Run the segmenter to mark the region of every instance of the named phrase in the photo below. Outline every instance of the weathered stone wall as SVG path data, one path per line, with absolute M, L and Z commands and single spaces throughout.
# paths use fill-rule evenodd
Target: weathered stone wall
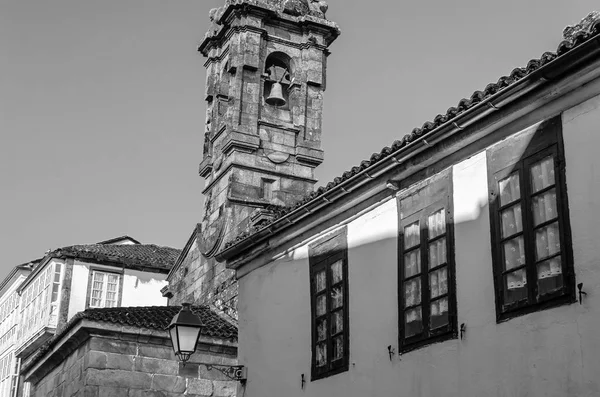
M 197 352 L 186 365 L 182 366 L 174 356 L 172 348 L 166 339 L 158 338 L 151 338 L 146 342 L 127 340 L 127 334 L 121 334 L 120 338 L 94 335 L 39 381 L 32 385 L 32 397 L 84 397 L 167 397 L 184 395 L 191 397 L 201 396 L 228 397 L 236 395 L 237 382 L 232 381 L 215 369 L 209 371 L 206 366 L 198 363 L 236 365 L 236 348 L 228 346 L 210 345 L 199 344 Z
M 202 256 L 199 250 L 198 243 L 195 239 L 180 266 L 169 276 L 169 290 L 173 293 L 173 297 L 169 299 L 169 305 L 179 305 L 183 302 L 188 302 L 197 305 L 207 305 L 230 319 L 237 321 L 237 284 L 234 270 L 226 269 L 224 264 L 216 262 L 214 258 L 208 259 Z

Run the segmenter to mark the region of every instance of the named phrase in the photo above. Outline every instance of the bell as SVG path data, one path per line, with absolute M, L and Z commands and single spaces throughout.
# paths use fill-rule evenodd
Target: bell
M 286 101 L 283 96 L 282 91 L 282 85 L 278 82 L 276 82 L 272 85 L 269 97 L 266 99 L 266 103 L 273 106 L 280 107 L 285 105 Z

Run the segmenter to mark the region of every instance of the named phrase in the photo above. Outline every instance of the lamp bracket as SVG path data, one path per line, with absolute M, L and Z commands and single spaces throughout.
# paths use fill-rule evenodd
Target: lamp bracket
M 234 381 L 245 381 L 247 378 L 247 370 L 245 366 L 241 365 L 234 365 L 236 366 L 229 365 L 205 364 L 207 369 L 209 370 L 215 369 Z

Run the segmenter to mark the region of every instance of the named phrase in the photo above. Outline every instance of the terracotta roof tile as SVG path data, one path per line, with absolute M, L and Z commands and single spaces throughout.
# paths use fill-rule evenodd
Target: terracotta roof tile
M 287 207 L 270 207 L 275 216 L 267 225 L 261 225 L 260 230 L 267 228 L 278 220 L 294 210 L 310 202 L 319 196 L 334 188 L 369 167 L 386 158 L 395 151 L 407 145 L 421 136 L 433 130 L 454 119 L 483 101 L 514 84 L 525 77 L 533 73 L 543 66 L 551 62 L 591 39 L 600 33 L 600 24 L 597 20 L 587 30 L 576 33 L 568 39 L 562 41 L 558 46 L 556 52 L 545 52 L 539 58 L 530 60 L 525 67 L 513 69 L 509 75 L 500 77 L 497 82 L 488 84 L 483 91 L 475 91 L 470 98 L 462 98 L 456 107 L 451 107 L 443 114 L 439 114 L 430 121 L 425 122 L 421 127 L 414 128 L 410 134 L 405 135 L 402 139 L 394 141 L 391 146 L 383 148 L 379 153 L 375 153 L 367 160 L 363 160 L 359 166 L 353 167 L 332 181 L 310 193 L 294 205 Z M 260 229 L 251 229 L 240 234 L 226 244 L 224 248 L 225 250 L 256 233 Z
M 89 245 L 77 245 L 61 248 L 54 251 L 51 255 L 58 257 L 69 257 L 83 259 L 113 262 L 128 268 L 145 267 L 149 267 L 167 271 L 171 269 L 181 252 L 181 250 L 163 246 L 135 244 L 129 245 L 116 245 L 93 244 Z

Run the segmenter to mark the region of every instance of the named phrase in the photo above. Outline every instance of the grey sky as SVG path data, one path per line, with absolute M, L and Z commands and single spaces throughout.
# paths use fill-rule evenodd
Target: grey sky
M 200 216 L 202 179 L 196 174 L 201 157 L 204 114 L 204 60 L 195 50 L 208 26 L 208 10 L 222 4 L 223 0 L 100 0 L 0 0 L 0 246 L 2 253 L 1 278 L 14 266 L 43 255 L 47 249 L 94 242 L 127 233 L 143 242 L 182 248 Z M 317 174 L 323 184 L 461 100 L 548 50 L 555 50 L 565 25 L 575 23 L 598 6 L 594 1 L 522 0 L 495 1 L 475 0 L 436 1 L 360 0 L 329 0 L 328 17 L 340 24 L 343 34 L 331 47 L 325 100 L 323 141 L 326 159 Z

